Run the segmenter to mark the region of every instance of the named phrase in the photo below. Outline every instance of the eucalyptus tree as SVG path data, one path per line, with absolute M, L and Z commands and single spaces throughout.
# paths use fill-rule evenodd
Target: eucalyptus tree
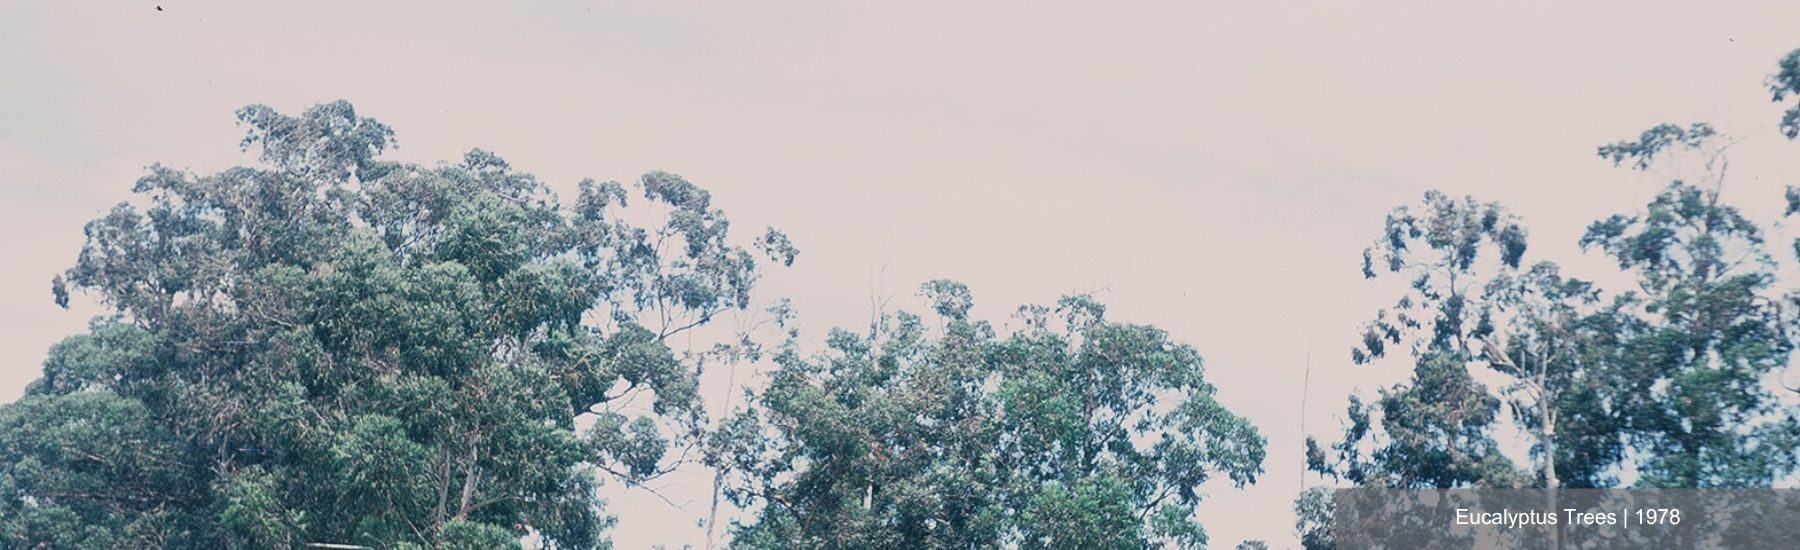
M 1326 450 L 1310 437 L 1307 442 L 1308 468 L 1361 485 L 1403 487 L 1513 486 L 1520 483 L 1518 470 L 1499 450 L 1493 431 L 1501 422 L 1502 399 L 1470 373 L 1471 367 L 1487 358 L 1487 345 L 1495 336 L 1494 318 L 1501 311 L 1502 283 L 1518 273 L 1526 248 L 1527 232 L 1517 218 L 1496 204 L 1456 198 L 1434 191 L 1426 194 L 1418 210 L 1402 205 L 1387 216 L 1382 237 L 1363 253 L 1362 272 L 1371 280 L 1385 273 L 1408 280 L 1406 292 L 1365 326 L 1361 345 L 1352 350 L 1352 359 L 1360 365 L 1399 352 L 1414 360 L 1410 381 L 1381 389 L 1375 403 L 1367 404 L 1352 396 L 1345 435 Z
M 66 306 L 73 293 L 86 293 L 107 309 L 88 332 L 56 344 L 24 399 L 0 407 L 0 547 L 293 547 L 315 543 L 463 547 L 515 546 L 528 533 L 557 548 L 603 547 L 611 521 L 595 491 L 604 471 L 633 484 L 671 469 L 671 450 L 696 445 L 706 424 L 695 371 L 664 340 L 747 304 L 759 272 L 755 254 L 729 239 L 729 222 L 703 189 L 671 173 L 647 173 L 632 186 L 584 181 L 574 204 L 564 206 L 541 182 L 487 151 L 472 150 L 459 162 L 426 167 L 380 159 L 395 144 L 392 130 L 340 100 L 289 116 L 262 105 L 237 113 L 262 164 L 201 175 L 156 165 L 131 188 L 137 197 L 89 223 L 77 263 L 53 281 L 54 298 Z M 784 264 L 796 253 L 786 237 L 771 228 L 754 245 Z M 663 219 L 660 224 L 633 224 L 627 204 L 634 193 Z
M 1774 269 L 1756 224 L 1719 199 L 1725 165 L 1715 150 L 1707 156 L 1708 185 L 1673 182 L 1641 214 L 1613 216 L 1592 224 L 1580 244 L 1604 252 L 1638 278 L 1638 288 L 1605 300 L 1593 284 L 1563 276 L 1555 263 L 1523 264 L 1526 231 L 1498 205 L 1428 193 L 1419 214 L 1403 206 L 1389 216 L 1383 237 L 1364 254 L 1364 276 L 1392 273 L 1410 281 L 1408 291 L 1367 325 L 1352 360 L 1366 364 L 1404 345 L 1416 363 L 1411 381 L 1383 389 L 1373 407 L 1352 398 L 1345 437 L 1326 449 L 1308 440 L 1309 467 L 1360 485 L 1409 487 L 1510 486 L 1521 484 L 1493 439 L 1505 405 L 1514 423 L 1532 434 L 1537 486 L 1605 487 L 1618 483 L 1620 472 L 1633 471 L 1642 485 L 1683 487 L 1763 486 L 1793 468 L 1796 424 L 1766 387 L 1767 376 L 1785 364 L 1792 347 L 1773 295 Z M 1673 149 L 1701 151 L 1717 136 L 1709 125 L 1657 126 L 1636 139 L 1600 147 L 1600 156 L 1646 170 L 1658 155 Z M 1478 367 L 1500 376 L 1500 388 L 1489 388 L 1464 367 Z M 1643 451 L 1627 464 L 1628 446 Z
M 1779 303 L 1774 259 L 1766 252 L 1764 230 L 1722 199 L 1729 165 L 1721 135 L 1708 124 L 1681 126 L 1663 123 L 1634 138 L 1598 148 L 1600 157 L 1646 171 L 1669 154 L 1696 154 L 1702 162 L 1698 180 L 1674 179 L 1638 214 L 1613 216 L 1592 224 L 1581 241 L 1584 247 L 1600 250 L 1637 278 L 1637 289 L 1625 295 L 1614 358 L 1622 373 L 1614 382 L 1622 389 L 1618 403 L 1624 425 L 1643 457 L 1637 465 L 1640 485 L 1663 487 L 1763 487 L 1796 468 L 1795 445 L 1800 439 L 1800 424 L 1765 382 L 1788 363 L 1794 346 Z
M 1020 307 L 1019 329 L 1003 336 L 989 322 L 970 319 L 971 293 L 960 283 L 933 280 L 923 289 L 943 323 L 935 335 L 921 317 L 906 313 L 879 316 L 872 338 L 841 330 L 832 332 L 826 352 L 807 358 L 792 343 L 777 357 L 780 365 L 757 400 L 760 406 L 729 421 L 718 443 L 719 454 L 737 461 L 730 495 L 741 505 L 759 510 L 752 521 L 738 526 L 734 543 L 743 547 L 822 548 L 969 548 L 1002 545 L 1061 548 L 1198 547 L 1207 539 L 1194 514 L 1202 484 L 1218 476 L 1242 487 L 1261 473 L 1265 441 L 1253 426 L 1221 405 L 1204 377 L 1198 352 L 1155 327 L 1109 322 L 1100 303 L 1086 296 L 1065 297 L 1056 307 Z
M 1722 199 L 1729 163 L 1723 152 L 1730 146 L 1710 124 L 1659 125 L 1632 139 L 1600 146 L 1599 157 L 1646 172 L 1670 154 L 1696 155 L 1701 162 L 1697 179 L 1674 179 L 1639 213 L 1612 216 L 1591 224 L 1579 244 L 1609 256 L 1638 283 L 1607 298 L 1591 283 L 1564 277 L 1553 263 L 1522 264 L 1525 232 L 1501 207 L 1429 193 L 1419 214 L 1402 207 L 1389 216 L 1384 236 L 1365 252 L 1363 270 L 1370 279 L 1383 272 L 1406 278 L 1412 287 L 1364 328 L 1363 342 L 1351 354 L 1357 364 L 1375 360 L 1404 344 L 1416 362 L 1413 380 L 1384 389 L 1373 408 L 1352 397 L 1345 437 L 1326 449 L 1308 438 L 1308 467 L 1364 486 L 1500 486 L 1518 484 L 1494 450 L 1497 405 L 1504 403 L 1515 423 L 1532 434 L 1538 485 L 1604 488 L 1629 471 L 1639 485 L 1663 487 L 1765 486 L 1796 469 L 1800 424 L 1769 383 L 1791 361 L 1793 322 L 1782 304 L 1800 305 L 1793 292 L 1783 296 L 1761 227 Z M 1800 91 L 1799 49 L 1783 59 L 1767 82 L 1775 102 Z M 1461 371 L 1462 365 L 1483 366 L 1502 381 L 1497 393 Z M 1793 139 L 1798 107 L 1787 111 L 1780 130 Z M 1800 211 L 1800 190 L 1788 189 L 1788 215 Z

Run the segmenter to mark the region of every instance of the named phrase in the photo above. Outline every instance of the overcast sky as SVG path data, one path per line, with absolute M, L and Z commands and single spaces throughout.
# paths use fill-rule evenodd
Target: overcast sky
M 342 98 L 396 129 L 401 147 L 390 158 L 431 163 L 487 147 L 569 195 L 580 177 L 627 180 L 653 168 L 676 172 L 708 188 L 740 229 L 778 225 L 804 250 L 795 267 L 770 273 L 760 297 L 792 297 L 808 335 L 867 322 L 870 294 L 910 296 L 921 281 L 947 276 L 971 285 L 980 317 L 1002 319 L 1020 303 L 1046 303 L 1069 291 L 1095 291 L 1116 320 L 1156 324 L 1200 348 L 1226 405 L 1252 419 L 1271 440 L 1265 476 L 1250 490 L 1210 487 L 1200 518 L 1221 548 L 1251 537 L 1292 545 L 1290 501 L 1303 484 L 1299 403 L 1307 395 L 1306 431 L 1335 436 L 1346 394 L 1398 381 L 1406 364 L 1352 367 L 1347 356 L 1359 323 L 1394 296 L 1390 287 L 1361 280 L 1360 249 L 1377 235 L 1384 212 L 1433 188 L 1503 202 L 1524 216 L 1533 233 L 1530 257 L 1562 260 L 1579 276 L 1608 266 L 1574 245 L 1588 221 L 1641 206 L 1659 186 L 1655 176 L 1611 169 L 1592 149 L 1661 122 L 1710 121 L 1739 138 L 1727 195 L 1766 221 L 1779 212 L 1782 185 L 1800 180 L 1800 146 L 1780 138 L 1762 81 L 1782 54 L 1800 45 L 1800 5 L 1785 3 L 1652 7 L 1620 2 L 1472 8 L 1431 5 L 1158 2 L 1126 7 L 1033 3 L 535 3 L 524 9 L 488 1 L 458 8 L 425 2 L 200 4 L 163 2 L 18 2 L 0 11 L 0 401 L 11 400 L 35 377 L 47 346 L 84 328 L 92 306 L 64 312 L 50 301 L 49 277 L 74 261 L 85 222 L 128 197 L 130 184 L 153 161 L 206 173 L 253 160 L 239 152 L 233 109 L 257 102 L 294 114 L 310 104 Z M 681 511 L 638 494 L 614 496 L 620 548 L 698 541 L 703 503 Z

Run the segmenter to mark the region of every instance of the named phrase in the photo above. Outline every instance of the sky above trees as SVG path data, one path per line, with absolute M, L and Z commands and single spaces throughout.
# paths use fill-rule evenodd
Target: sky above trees
M 1643 206 L 1660 189 L 1664 174 L 1612 169 L 1592 149 L 1662 122 L 1708 121 L 1737 138 L 1729 198 L 1760 220 L 1776 219 L 1781 190 L 1800 169 L 1760 82 L 1794 43 L 1784 31 L 1794 8 L 1645 8 L 1620 4 L 1483 12 L 1414 7 L 1091 13 L 1072 7 L 955 7 L 874 13 L 825 5 L 692 8 L 557 6 L 528 15 L 422 5 L 211 8 L 165 1 L 164 10 L 27 6 L 0 23 L 0 68 L 12 84 L 0 92 L 1 256 L 0 399 L 11 400 L 33 379 L 50 344 L 85 327 L 91 303 L 63 312 L 50 299 L 48 277 L 73 263 L 84 224 L 127 196 L 130 183 L 153 161 L 207 173 L 246 162 L 231 112 L 261 102 L 288 112 L 341 97 L 399 130 L 396 159 L 421 162 L 460 158 L 472 146 L 493 150 L 571 198 L 581 177 L 614 179 L 666 168 L 705 186 L 743 228 L 779 225 L 807 252 L 792 268 L 768 274 L 758 297 L 791 297 L 801 330 L 821 348 L 828 327 L 866 325 L 870 294 L 910 301 L 919 282 L 948 276 L 974 288 L 977 316 L 1001 319 L 1013 306 L 1089 291 L 1109 304 L 1109 318 L 1157 325 L 1204 354 L 1221 402 L 1256 424 L 1269 441 L 1265 477 L 1243 492 L 1219 485 L 1199 508 L 1211 534 L 1215 542 L 1290 537 L 1289 505 L 1301 486 L 1300 389 L 1307 395 L 1306 432 L 1337 434 L 1347 393 L 1400 381 L 1409 364 L 1351 365 L 1347 352 L 1369 314 L 1398 295 L 1387 282 L 1362 280 L 1358 258 L 1388 210 L 1433 189 L 1507 204 L 1532 230 L 1532 252 L 1586 278 L 1613 275 L 1612 260 L 1576 247 L 1588 222 Z M 654 498 L 614 497 L 621 523 L 658 520 L 689 526 L 704 506 L 672 512 Z M 623 547 L 696 539 L 625 528 L 612 533 Z

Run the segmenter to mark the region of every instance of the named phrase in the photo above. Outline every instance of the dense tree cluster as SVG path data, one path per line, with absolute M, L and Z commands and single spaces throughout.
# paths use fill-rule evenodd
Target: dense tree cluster
M 1240 486 L 1253 482 L 1262 470 L 1265 441 L 1254 426 L 1217 403 L 1197 352 L 1154 327 L 1108 321 L 1102 305 L 1087 296 L 1067 296 L 1054 307 L 1028 306 L 1018 310 L 1023 329 L 1002 336 L 990 323 L 967 317 L 973 300 L 962 284 L 934 280 L 923 288 L 939 318 L 940 336 L 932 338 L 927 319 L 903 312 L 881 318 L 868 335 L 833 331 L 827 353 L 805 358 L 790 343 L 776 359 L 779 366 L 753 409 L 733 418 L 719 434 L 719 455 L 732 457 L 730 496 L 740 505 L 761 507 L 754 521 L 737 529 L 736 544 L 758 548 L 967 548 L 1005 546 L 1064 548 L 1199 547 L 1207 539 L 1194 514 L 1201 484 L 1217 476 Z
M 89 223 L 77 263 L 52 281 L 53 300 L 65 306 L 79 293 L 105 308 L 87 332 L 55 344 L 23 399 L 0 406 L 0 548 L 290 548 L 321 544 L 389 548 L 607 547 L 613 521 L 597 491 L 605 480 L 635 487 L 693 463 L 715 476 L 709 538 L 722 500 L 746 513 L 728 529 L 730 545 L 748 548 L 1194 548 L 1208 544 L 1196 507 L 1209 480 L 1242 488 L 1262 475 L 1266 441 L 1254 425 L 1220 404 L 1197 350 L 1156 327 L 1114 321 L 1091 295 L 1066 296 L 1051 306 L 1025 306 L 1001 326 L 972 317 L 974 293 L 957 281 L 929 281 L 920 288 L 930 314 L 877 311 L 867 331 L 831 330 L 821 349 L 804 349 L 785 303 L 772 309 L 787 338 L 774 347 L 766 377 L 727 396 L 723 418 L 709 418 L 699 379 L 708 360 L 760 361 L 764 345 L 748 334 L 701 354 L 673 351 L 668 340 L 750 306 L 764 266 L 793 264 L 799 251 L 780 230 L 738 240 L 708 191 L 674 174 L 649 172 L 630 185 L 583 181 L 571 205 L 494 154 L 476 149 L 457 162 L 425 166 L 385 160 L 394 131 L 337 101 L 291 116 L 257 105 L 237 113 L 262 164 L 202 175 L 156 166 L 132 188 L 137 197 Z M 1349 403 L 1342 437 L 1304 442 L 1308 469 L 1355 486 L 1400 488 L 1513 487 L 1767 487 L 1800 469 L 1797 388 L 1783 386 L 1800 327 L 1800 285 L 1781 281 L 1787 252 L 1763 223 L 1724 200 L 1730 142 L 1711 124 L 1664 124 L 1596 150 L 1606 162 L 1650 173 L 1674 155 L 1698 158 L 1701 174 L 1671 180 L 1639 211 L 1593 221 L 1579 244 L 1611 260 L 1628 283 L 1611 289 L 1530 254 L 1527 225 L 1502 205 L 1436 192 L 1391 212 L 1360 265 L 1365 277 L 1405 281 L 1404 291 L 1364 326 L 1352 362 L 1410 361 L 1410 378 Z M 1305 548 L 1333 548 L 1331 492 L 1312 487 L 1295 500 L 1296 531 Z M 1800 49 L 1781 60 L 1766 85 L 1776 103 L 1800 94 Z M 1789 107 L 1778 128 L 1789 140 L 1800 136 L 1800 107 Z M 1523 465 L 1507 450 L 1510 435 L 1530 441 Z M 1788 188 L 1785 213 L 1800 214 L 1800 187 Z
M 473 150 L 460 163 L 426 167 L 377 159 L 394 141 L 390 129 L 339 102 L 313 107 L 297 118 L 255 105 L 238 113 L 265 165 L 200 176 L 156 166 L 133 189 L 140 197 L 91 222 L 78 263 L 55 281 L 55 299 L 66 304 L 73 290 L 88 292 L 111 310 L 86 333 L 57 344 L 23 400 L 0 407 L 0 547 L 288 547 L 311 543 L 488 548 L 511 545 L 528 532 L 557 547 L 598 547 L 610 522 L 595 493 L 601 470 L 631 483 L 663 473 L 670 447 L 697 444 L 706 425 L 695 372 L 663 340 L 748 303 L 759 270 L 753 253 L 728 241 L 729 224 L 704 190 L 671 173 L 647 173 L 630 193 L 623 184 L 584 182 L 575 204 L 563 206 L 540 182 L 486 151 Z M 661 226 L 638 226 L 620 212 L 634 192 L 664 216 Z M 772 228 L 755 245 L 783 264 L 792 261 L 797 250 Z
M 1024 308 L 1031 329 L 1002 337 L 988 324 L 968 319 L 972 295 L 961 283 L 934 280 L 923 289 L 942 323 L 935 335 L 918 315 L 889 315 L 866 338 L 834 331 L 826 353 L 805 357 L 791 339 L 775 358 L 779 368 L 749 406 L 718 422 L 706 418 L 698 377 L 708 358 L 755 359 L 762 346 L 747 337 L 704 354 L 675 353 L 665 342 L 728 311 L 749 308 L 759 255 L 729 239 L 729 222 L 703 189 L 671 173 L 647 173 L 632 186 L 584 181 L 574 204 L 564 205 L 542 183 L 491 153 L 474 149 L 459 163 L 428 167 L 381 160 L 394 132 L 338 101 L 294 117 L 255 105 L 238 114 L 264 164 L 203 176 L 156 166 L 133 187 L 138 197 L 90 223 L 79 260 L 52 285 L 60 305 L 81 291 L 108 309 L 87 332 L 56 345 L 23 400 L 0 406 L 0 547 L 278 547 L 325 543 L 386 547 L 494 548 L 531 540 L 557 548 L 605 547 L 611 521 L 596 490 L 604 478 L 634 486 L 670 472 L 694 454 L 717 472 L 721 496 L 760 511 L 756 522 L 739 527 L 733 544 L 752 547 L 973 547 L 1004 543 L 1066 547 L 1199 546 L 1205 539 L 1194 513 L 1200 484 L 1216 475 L 1247 485 L 1261 470 L 1264 442 L 1253 426 L 1215 402 L 1196 351 L 1152 327 L 1112 323 L 1086 296 L 1064 299 L 1053 324 L 1048 308 Z M 799 250 L 780 232 L 769 228 L 748 246 L 779 265 L 792 264 Z

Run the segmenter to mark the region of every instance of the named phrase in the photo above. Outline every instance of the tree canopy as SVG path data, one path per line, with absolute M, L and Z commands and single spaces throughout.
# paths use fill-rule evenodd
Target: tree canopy
M 834 330 L 825 353 L 804 357 L 791 341 L 775 359 L 780 366 L 756 401 L 761 407 L 739 414 L 720 435 L 720 454 L 734 457 L 729 495 L 742 506 L 760 505 L 760 514 L 737 529 L 737 545 L 758 548 L 965 548 L 1007 546 L 1058 548 L 1201 547 L 1208 539 L 1194 516 L 1202 484 L 1218 476 L 1241 488 L 1262 473 L 1265 440 L 1255 427 L 1220 404 L 1205 378 L 1199 353 L 1155 327 L 1108 321 L 1101 304 L 1085 294 L 1062 298 L 1055 307 L 1029 306 L 1019 308 L 1020 330 L 1002 335 L 988 322 L 969 319 L 972 296 L 962 284 L 942 280 L 925 283 L 921 294 L 931 301 L 941 329 L 933 332 L 924 317 L 903 312 L 881 317 L 867 335 Z
M 318 543 L 390 547 L 486 548 L 516 546 L 526 537 L 556 548 L 605 547 L 612 522 L 596 490 L 606 478 L 634 486 L 697 460 L 716 470 L 722 495 L 755 515 L 734 529 L 733 545 L 748 547 L 982 547 L 1000 544 L 1070 548 L 1198 547 L 1207 540 L 1194 511 L 1202 484 L 1216 476 L 1243 487 L 1261 474 L 1265 441 L 1254 427 L 1216 401 L 1196 350 L 1154 327 L 1109 321 L 1101 304 L 1086 295 L 1019 309 L 1023 329 L 1002 336 L 989 322 L 970 319 L 973 294 L 961 283 L 938 279 L 922 286 L 939 326 L 907 312 L 886 315 L 865 335 L 835 330 L 825 350 L 803 352 L 791 331 L 766 385 L 724 420 L 708 419 L 698 383 L 705 356 L 674 352 L 665 342 L 728 311 L 747 309 L 764 261 L 789 266 L 799 250 L 774 228 L 741 246 L 707 191 L 676 175 L 653 171 L 631 185 L 583 181 L 572 205 L 493 153 L 473 149 L 458 163 L 425 167 L 380 158 L 395 143 L 393 131 L 338 101 L 291 116 L 257 105 L 237 113 L 262 164 L 203 176 L 156 165 L 132 188 L 137 197 L 91 222 L 77 263 L 52 281 L 57 304 L 85 293 L 107 309 L 87 332 L 57 344 L 23 400 L 0 406 L 0 538 L 19 547 L 296 547 Z M 760 357 L 761 345 L 747 338 L 714 351 L 733 360 Z
M 528 532 L 557 547 L 603 547 L 611 521 L 595 491 L 602 471 L 631 484 L 664 472 L 671 447 L 697 444 L 706 424 L 695 370 L 663 342 L 670 336 L 706 323 L 722 311 L 747 307 L 760 270 L 756 254 L 732 241 L 729 221 L 701 187 L 671 173 L 648 173 L 631 185 L 583 181 L 574 204 L 563 205 L 541 182 L 488 151 L 472 150 L 458 163 L 425 167 L 380 159 L 394 143 L 393 130 L 337 101 L 290 116 L 260 105 L 237 114 L 263 164 L 201 176 L 156 165 L 132 189 L 139 197 L 90 222 L 78 262 L 54 281 L 55 300 L 67 305 L 71 292 L 88 292 L 109 310 L 85 333 L 57 344 L 22 401 L 0 407 L 0 539 L 7 547 L 290 547 L 310 543 L 487 548 L 513 545 Z M 778 264 L 791 264 L 798 249 L 772 228 L 753 245 Z M 634 198 L 666 220 L 658 225 L 636 225 L 625 209 Z
M 1008 320 L 980 319 L 970 287 L 944 278 L 919 286 L 924 314 L 876 307 L 867 329 L 833 329 L 809 348 L 786 300 L 771 309 L 785 339 L 767 342 L 746 332 L 701 354 L 672 348 L 670 340 L 757 306 L 756 287 L 769 268 L 792 266 L 800 249 L 775 227 L 744 236 L 702 186 L 660 170 L 627 182 L 581 180 L 570 203 L 493 152 L 475 148 L 456 161 L 425 165 L 389 160 L 396 132 L 339 100 L 291 115 L 257 104 L 236 112 L 255 163 L 205 175 L 155 164 L 130 188 L 134 196 L 88 223 L 77 261 L 50 281 L 55 304 L 91 300 L 103 310 L 84 332 L 55 343 L 21 400 L 0 405 L 0 548 L 294 548 L 318 545 L 388 548 L 608 548 L 615 522 L 599 492 L 604 483 L 637 488 L 686 466 L 713 475 L 713 510 L 701 525 L 741 548 L 1200 548 L 1210 543 L 1198 509 L 1208 487 L 1244 488 L 1263 476 L 1267 442 L 1258 427 L 1223 404 L 1197 349 L 1163 328 L 1118 320 L 1091 294 L 1020 307 Z M 1800 241 L 1782 242 L 1784 220 L 1756 219 L 1755 200 L 1800 215 L 1800 185 L 1767 195 L 1728 194 L 1731 136 L 1708 122 L 1664 123 L 1593 150 L 1602 161 L 1658 180 L 1641 206 L 1588 223 L 1577 245 L 1606 263 L 1592 274 L 1541 256 L 1525 219 L 1503 204 L 1433 190 L 1388 214 L 1360 259 L 1363 278 L 1400 283 L 1350 339 L 1349 363 L 1401 362 L 1405 378 L 1348 398 L 1339 436 L 1304 439 L 1305 468 L 1340 485 L 1391 488 L 1768 488 L 1800 472 L 1800 388 L 1787 383 L 1800 327 L 1800 284 L 1791 279 Z M 1294 500 L 1295 530 L 1305 548 L 1334 548 L 1332 492 L 1312 486 Z M 1776 132 L 1800 140 L 1800 49 L 1779 60 L 1764 86 L 1783 111 Z M 722 408 L 702 396 L 701 372 L 714 359 L 765 366 L 755 383 L 729 384 Z M 1700 172 L 1664 177 L 1674 157 L 1690 159 Z M 721 501 L 742 512 L 726 530 L 718 526 Z
M 1595 149 L 1596 155 L 1616 166 L 1652 174 L 1670 156 L 1697 159 L 1701 173 L 1671 178 L 1640 211 L 1598 219 L 1588 226 L 1579 245 L 1609 258 L 1633 285 L 1611 289 L 1566 275 L 1554 261 L 1526 261 L 1528 230 L 1502 205 L 1430 192 L 1418 209 L 1402 206 L 1389 215 L 1381 235 L 1364 254 L 1361 271 L 1369 278 L 1396 276 L 1411 282 L 1407 291 L 1366 325 L 1350 359 L 1360 364 L 1399 354 L 1415 362 L 1411 380 L 1382 389 L 1372 404 L 1352 396 L 1343 437 L 1327 445 L 1306 439 L 1308 469 L 1361 486 L 1417 488 L 1488 487 L 1612 487 L 1624 484 L 1656 488 L 1767 487 L 1800 469 L 1800 421 L 1791 387 L 1783 389 L 1781 379 L 1792 360 L 1800 287 L 1781 283 L 1778 258 L 1767 249 L 1767 227 L 1725 200 L 1731 140 L 1708 123 L 1663 124 Z M 1297 500 L 1298 530 L 1308 548 L 1333 547 L 1326 517 L 1330 497 L 1311 491 Z M 1800 91 L 1800 49 L 1782 58 L 1767 85 L 1777 103 Z M 1498 450 L 1509 426 L 1523 431 L 1530 439 L 1530 468 L 1521 467 Z M 1784 197 L 1788 217 L 1800 211 L 1800 190 L 1790 186 Z M 1779 131 L 1794 140 L 1798 107 L 1783 116 Z

